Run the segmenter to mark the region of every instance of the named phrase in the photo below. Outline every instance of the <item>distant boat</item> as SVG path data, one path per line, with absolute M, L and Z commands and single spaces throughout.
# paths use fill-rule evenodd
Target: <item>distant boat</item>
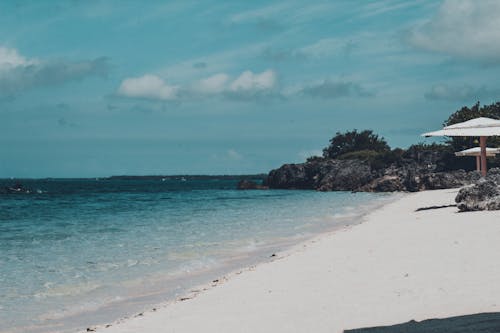
M 181 181 L 184 182 L 188 180 L 184 177 L 181 177 Z

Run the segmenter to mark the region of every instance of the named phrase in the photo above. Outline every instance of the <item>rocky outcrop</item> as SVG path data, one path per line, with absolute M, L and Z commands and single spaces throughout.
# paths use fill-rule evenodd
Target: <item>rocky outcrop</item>
M 357 160 L 327 160 L 319 164 L 318 168 L 313 168 L 309 164 L 309 174 L 313 174 L 314 188 L 320 191 L 331 191 L 335 190 L 346 191 L 352 191 L 357 189 L 374 179 L 376 177 L 367 163 Z
M 374 179 L 377 175 L 371 169 L 368 163 L 358 160 L 337 160 L 329 159 L 324 160 L 299 164 L 286 164 L 279 168 L 271 171 L 268 176 L 266 183 L 270 188 L 291 189 L 313 189 L 321 191 L 327 191 L 340 190 L 352 191 L 357 189 Z
M 416 160 L 410 159 L 379 169 L 374 169 L 369 162 L 356 159 L 344 160 L 319 158 L 305 163 L 297 164 L 286 164 L 281 167 L 270 172 L 266 181 L 270 188 L 291 189 L 308 189 L 322 191 L 350 191 L 383 192 L 406 191 L 412 192 L 424 190 L 455 188 L 470 184 L 480 178 L 479 172 L 466 172 L 462 170 L 443 172 L 437 172 L 434 162 L 434 154 Z M 496 175 L 500 178 L 500 169 Z
M 371 192 L 386 192 L 405 191 L 406 188 L 400 177 L 396 175 L 384 175 L 384 176 L 377 178 L 371 182 L 359 188 L 360 191 Z
M 467 173 L 463 170 L 456 170 L 458 171 L 443 172 L 423 174 L 421 177 L 421 184 L 420 189 L 425 190 L 443 189 L 452 188 L 457 188 L 471 183 L 472 176 Z
M 497 183 L 498 184 L 500 184 L 500 168 L 493 168 L 489 170 L 488 171 L 486 178 L 486 179 L 491 180 Z
M 457 206 L 460 211 L 494 210 L 500 210 L 500 186 L 492 178 L 494 177 L 485 177 L 487 178 L 482 178 L 475 184 L 462 188 L 457 195 L 455 199 Z
M 261 185 L 255 182 L 256 181 L 246 180 L 241 180 L 237 185 L 237 189 L 242 190 L 258 190 L 267 189 L 270 187 L 262 185 Z
M 306 173 L 305 164 L 286 164 L 279 168 L 270 172 L 267 178 L 266 183 L 270 188 L 281 189 L 314 189 L 314 187 L 311 180 Z

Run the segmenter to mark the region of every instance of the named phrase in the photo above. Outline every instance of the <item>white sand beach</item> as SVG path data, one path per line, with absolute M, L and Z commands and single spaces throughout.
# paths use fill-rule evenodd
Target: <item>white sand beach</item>
M 453 204 L 457 190 L 440 190 L 409 194 L 368 215 L 363 223 L 343 230 L 322 235 L 275 257 L 274 261 L 233 273 L 201 291 L 186 296 L 191 298 L 164 305 L 138 316 L 113 323 L 108 327 L 96 327 L 97 332 L 115 333 L 204 332 L 340 332 L 347 329 L 400 323 L 413 320 L 500 311 L 500 211 L 460 213 L 453 207 L 415 212 L 420 207 Z

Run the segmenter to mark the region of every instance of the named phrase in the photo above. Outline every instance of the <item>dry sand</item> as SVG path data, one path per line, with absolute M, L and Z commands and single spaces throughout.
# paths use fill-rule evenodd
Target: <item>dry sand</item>
M 415 212 L 418 207 L 453 204 L 456 190 L 440 190 L 410 194 L 368 215 L 362 224 L 322 236 L 276 256 L 276 260 L 234 274 L 190 299 L 176 302 L 114 324 L 108 328 L 100 327 L 97 331 L 106 333 L 213 332 L 341 332 L 345 329 L 392 324 L 408 321 L 476 313 L 500 311 L 500 211 L 457 213 L 457 208 L 446 208 Z

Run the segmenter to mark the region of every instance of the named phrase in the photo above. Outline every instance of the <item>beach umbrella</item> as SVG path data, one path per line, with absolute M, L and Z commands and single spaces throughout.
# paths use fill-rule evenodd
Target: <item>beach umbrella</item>
M 487 171 L 486 156 L 486 138 L 489 136 L 500 136 L 500 120 L 482 117 L 481 117 L 444 127 L 442 130 L 435 131 L 422 134 L 422 136 L 428 137 L 433 136 L 447 136 L 452 137 L 456 136 L 469 137 L 480 137 L 480 163 L 482 176 L 485 176 Z
M 460 157 L 467 156 L 471 156 L 476 157 L 476 170 L 479 171 L 481 170 L 480 155 L 481 157 L 481 148 L 479 147 L 474 147 L 472 148 L 466 149 L 455 153 L 455 155 Z M 493 148 L 487 147 L 486 150 L 486 156 L 489 157 L 493 157 L 500 153 L 500 148 Z

